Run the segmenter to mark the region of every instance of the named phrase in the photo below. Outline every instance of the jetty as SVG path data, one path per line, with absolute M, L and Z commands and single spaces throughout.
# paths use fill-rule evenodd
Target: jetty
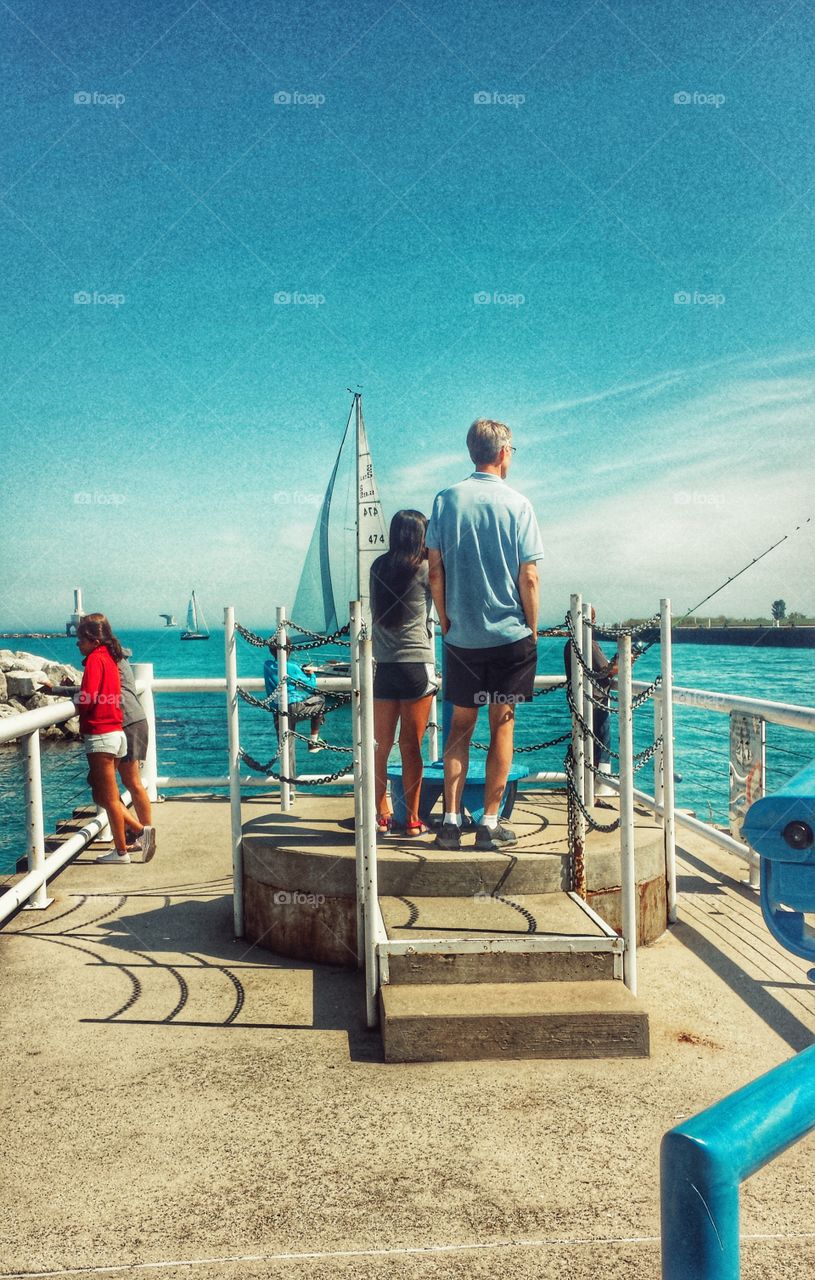
M 659 1274 L 659 1142 L 665 1130 L 814 1041 L 815 991 L 801 962 L 771 940 L 746 875 L 724 851 L 697 834 L 684 834 L 678 848 L 678 921 L 655 944 L 639 950 L 640 998 L 650 1021 L 650 1057 L 386 1063 L 379 1033 L 366 1027 L 364 979 L 356 967 L 292 960 L 233 936 L 229 804 L 222 799 L 189 796 L 156 805 L 159 854 L 149 865 L 96 866 L 93 844 L 50 882 L 47 910 L 19 912 L 0 933 L 3 980 L 6 1177 L 0 1251 L 3 1277 L 163 1274 L 200 1280 L 222 1277 L 374 1278 L 575 1276 L 654 1280 Z M 746 1278 L 807 1275 L 815 1259 L 815 1144 L 800 1143 L 743 1186 L 742 1243 Z M 247 829 L 280 810 L 277 795 L 256 794 L 242 804 Z M 25 1123 L 13 1123 L 11 1110 L 25 1107 Z M 523 812 L 538 799 L 520 794 Z
M 664 1134 L 815 1043 L 815 990 L 807 975 L 811 961 L 790 954 L 767 931 L 757 891 L 757 856 L 737 836 L 674 807 L 671 714 L 674 702 L 733 716 L 735 763 L 749 794 L 754 794 L 765 720 L 812 732 L 812 709 L 673 686 L 670 676 L 670 607 L 662 602 L 662 684 L 631 681 L 630 634 L 620 634 L 619 767 L 604 798 L 590 764 L 590 671 L 575 660 L 569 685 L 572 748 L 563 773 L 542 773 L 526 757 L 504 799 L 519 839 L 513 849 L 477 854 L 465 832 L 460 854 L 434 849 L 432 838 L 371 840 L 370 646 L 356 607 L 350 629 L 350 674 L 319 677 L 338 707 L 350 698 L 353 758 L 325 778 L 296 772 L 285 733 L 275 760 L 259 765 L 241 749 L 240 713 L 263 714 L 261 679 L 237 679 L 237 641 L 274 648 L 284 671 L 291 630 L 282 616 L 273 637 L 254 637 L 225 610 L 226 668 L 223 680 L 156 678 L 148 663 L 134 668 L 143 706 L 155 732 L 154 699 L 185 692 L 225 697 L 228 721 L 223 775 L 190 779 L 165 774 L 153 731 L 144 777 L 154 799 L 159 852 L 151 863 L 96 864 L 105 844 L 104 815 L 81 809 L 43 836 L 38 735 L 73 714 L 68 702 L 24 712 L 0 726 L 0 737 L 21 742 L 29 842 L 26 863 L 0 887 L 7 1113 L 25 1108 L 25 1123 L 8 1123 L 0 1280 L 156 1272 L 178 1277 L 464 1277 L 614 1276 L 653 1280 L 660 1274 L 660 1147 Z M 746 1277 L 806 1275 L 815 1261 L 814 1144 L 801 1142 L 779 1155 L 741 1189 L 741 1245 Z M 633 716 L 653 715 L 654 741 L 634 758 Z M 587 614 L 576 596 L 565 629 L 578 646 Z M 561 676 L 537 676 L 540 696 L 565 685 Z

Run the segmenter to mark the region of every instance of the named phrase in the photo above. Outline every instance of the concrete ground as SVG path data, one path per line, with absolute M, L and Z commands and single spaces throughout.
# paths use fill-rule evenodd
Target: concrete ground
M 650 1060 L 485 1062 L 384 1065 L 378 1033 L 365 1030 L 362 981 L 357 973 L 285 960 L 233 940 L 228 810 L 225 802 L 184 799 L 157 806 L 159 853 L 149 865 L 95 866 L 87 852 L 52 883 L 54 903 L 45 913 L 21 912 L 0 933 L 4 1166 L 0 1237 L 0 1280 L 12 1277 L 140 1275 L 195 1280 L 271 1278 L 397 1280 L 498 1277 L 652 1280 L 659 1276 L 659 1142 L 666 1129 L 814 1042 L 815 992 L 802 963 L 772 943 L 741 867 L 697 837 L 684 838 L 680 861 L 680 923 L 639 956 L 640 996 L 652 1019 Z M 815 1140 L 803 1141 L 742 1187 L 742 1276 L 754 1280 L 815 1275 Z M 246 804 L 246 817 L 261 814 L 270 802 L 257 798 Z

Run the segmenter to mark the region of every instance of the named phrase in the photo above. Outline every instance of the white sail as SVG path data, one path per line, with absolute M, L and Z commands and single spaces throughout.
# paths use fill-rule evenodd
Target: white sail
M 198 621 L 195 594 L 193 590 L 188 604 L 187 615 L 187 631 L 198 632 Z
M 369 595 L 369 574 L 372 561 L 387 548 L 386 528 L 362 416 L 361 399 L 356 394 L 307 552 L 291 615 L 295 622 L 317 633 L 330 634 L 347 624 L 349 601 L 359 598 L 363 600 L 363 615 L 370 624 Z

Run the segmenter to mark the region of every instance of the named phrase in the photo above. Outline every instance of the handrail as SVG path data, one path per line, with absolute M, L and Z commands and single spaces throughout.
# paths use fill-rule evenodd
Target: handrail
M 815 709 L 795 704 L 782 703 L 738 695 L 729 695 L 714 691 L 673 685 L 673 702 L 719 713 L 738 711 L 744 714 L 759 716 L 769 722 L 789 727 L 815 731 Z M 635 692 L 649 687 L 644 681 L 633 681 Z
M 815 1046 L 811 1046 L 664 1135 L 661 1148 L 662 1280 L 737 1280 L 740 1274 L 739 1251 L 739 1184 L 815 1128 Z

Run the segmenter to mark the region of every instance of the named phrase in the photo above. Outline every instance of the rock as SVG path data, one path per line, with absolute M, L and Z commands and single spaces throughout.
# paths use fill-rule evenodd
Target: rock
M 11 707 L 16 714 L 23 714 L 27 711 L 27 707 L 17 697 L 10 697 L 8 701 L 7 705 Z
M 77 739 L 81 737 L 78 716 L 74 716 L 60 726 L 63 736 L 72 739 Z
M 0 668 L 0 704 L 5 702 L 8 694 L 6 677 L 4 671 Z
M 36 692 L 34 695 L 27 698 L 26 703 L 28 710 L 34 710 L 46 706 L 54 705 L 68 700 L 63 697 L 52 695 L 42 692 Z
M 14 697 L 29 697 L 38 692 L 44 678 L 38 671 L 30 669 L 15 669 L 6 672 L 7 696 Z
M 0 649 L 0 670 L 5 671 L 9 669 L 13 669 L 16 665 L 17 660 L 13 652 L 7 649 Z
M 42 669 L 48 660 L 46 658 L 24 651 L 17 651 L 16 656 L 16 667 L 21 670 L 38 671 Z
M 18 714 L 17 709 L 14 707 L 6 703 L 0 703 L 0 719 L 4 719 L 12 716 Z
M 44 665 L 42 670 L 49 683 L 55 686 L 64 685 L 81 685 L 82 673 L 69 664 L 48 661 Z

